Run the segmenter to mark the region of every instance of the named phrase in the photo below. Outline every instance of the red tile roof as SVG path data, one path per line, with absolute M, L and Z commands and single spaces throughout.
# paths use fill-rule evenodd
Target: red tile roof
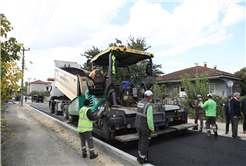
M 48 78 L 47 81 L 54 81 L 54 78 Z
M 197 71 L 197 74 L 202 75 L 200 74 L 206 75 L 204 74 L 208 73 L 210 77 L 215 76 L 226 76 L 233 77 L 237 79 L 240 77 L 237 77 L 233 74 L 226 72 L 215 69 L 210 68 L 203 66 L 199 66 L 198 65 L 196 70 L 196 67 L 197 66 L 193 67 L 181 70 L 158 77 L 156 79 L 157 82 L 162 81 L 179 80 L 180 80 L 180 76 L 186 74 L 184 73 L 190 74 L 191 79 L 192 78 L 196 78 L 195 77 Z
M 39 80 L 37 80 L 30 83 L 31 84 L 48 84 L 48 82 L 46 82 Z

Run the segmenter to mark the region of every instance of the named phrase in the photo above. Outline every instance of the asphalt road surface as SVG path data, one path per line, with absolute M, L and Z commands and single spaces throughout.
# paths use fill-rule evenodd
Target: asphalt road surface
M 212 135 L 209 137 L 204 133 L 203 133 L 188 130 L 186 131 L 175 132 L 168 135 L 162 135 L 152 139 L 149 150 L 149 158 L 153 160 L 153 164 L 157 166 L 170 165 L 217 165 L 224 165 L 246 165 L 246 141 L 227 137 L 220 136 L 216 138 Z M 137 154 L 137 141 L 126 144 L 120 143 L 114 143 L 113 145 L 118 148 L 134 156 L 138 155 Z M 29 103 L 33 106 L 44 112 L 49 113 L 48 103 Z M 60 115 L 57 116 L 51 113 L 52 116 L 64 121 L 63 117 Z M 77 124 L 70 124 L 75 126 Z

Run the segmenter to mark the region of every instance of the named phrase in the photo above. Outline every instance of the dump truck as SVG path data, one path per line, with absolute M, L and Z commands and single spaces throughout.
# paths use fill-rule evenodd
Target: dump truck
M 144 92 L 147 90 L 151 90 L 154 84 L 158 85 L 155 78 L 153 75 L 153 67 L 152 58 L 154 58 L 154 54 L 147 52 L 119 47 L 110 47 L 92 58 L 88 64 L 99 66 L 108 69 L 105 77 L 101 72 L 96 72 L 94 79 L 88 76 L 89 72 L 79 69 L 74 63 L 55 61 L 55 77 L 54 88 L 58 88 L 63 95 L 62 97 L 55 96 L 51 96 L 50 103 L 51 111 L 55 112 L 62 111 L 64 118 L 68 118 L 72 122 L 77 120 L 79 111 L 82 106 L 85 99 L 90 99 L 90 108 L 92 111 L 102 115 L 101 118 L 93 123 L 93 134 L 102 139 L 108 142 L 117 140 L 126 143 L 131 141 L 138 140 L 138 136 L 135 126 L 135 120 L 137 112 L 137 102 L 144 98 Z M 158 103 L 152 102 L 153 108 L 153 115 L 155 131 L 157 131 L 151 136 L 156 138 L 158 135 L 187 129 L 198 125 L 196 124 L 187 123 L 188 107 L 181 110 L 178 105 L 166 105 L 162 103 Z M 142 61 L 146 61 L 146 72 L 132 75 L 130 68 L 131 65 L 137 64 Z M 130 77 L 119 82 L 116 81 L 117 72 L 113 71 L 116 67 L 120 71 L 127 71 L 123 76 L 127 75 Z M 70 72 L 76 68 L 76 72 Z M 80 73 L 82 70 L 84 74 Z

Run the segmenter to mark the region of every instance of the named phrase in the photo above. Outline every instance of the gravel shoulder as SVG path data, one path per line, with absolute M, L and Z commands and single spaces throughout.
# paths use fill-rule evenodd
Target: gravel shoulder
M 22 107 L 18 104 L 10 104 L 5 113 L 5 120 L 9 123 L 1 131 L 2 138 L 1 153 L 1 161 L 2 165 L 84 165 L 82 166 L 91 165 L 122 165 L 109 157 L 95 149 L 95 152 L 99 154 L 99 157 L 91 161 L 88 157 L 84 159 L 81 156 L 81 151 L 80 140 L 75 136 L 69 133 L 62 128 L 58 126 L 58 125 L 47 120 L 45 118 L 30 110 L 26 107 Z

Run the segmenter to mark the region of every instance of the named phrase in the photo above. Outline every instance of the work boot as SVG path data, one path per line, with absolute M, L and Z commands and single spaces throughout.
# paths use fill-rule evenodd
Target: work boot
M 226 131 L 225 134 L 228 134 L 228 131 Z
M 87 157 L 87 154 L 84 154 L 82 155 L 84 159 L 85 158 Z
M 140 162 L 140 158 L 141 159 L 139 155 L 137 157 L 137 161 Z
M 202 128 L 198 131 L 201 132 L 202 132 Z
M 145 158 L 143 160 L 141 157 L 139 162 L 140 164 L 153 163 L 153 161 L 149 159 Z
M 90 156 L 90 159 L 94 159 L 98 157 L 98 154 L 93 154 L 95 155 Z
M 207 132 L 207 136 L 210 136 L 212 134 L 209 132 Z
M 218 133 L 216 132 L 214 132 L 214 136 L 217 137 L 218 137 Z

